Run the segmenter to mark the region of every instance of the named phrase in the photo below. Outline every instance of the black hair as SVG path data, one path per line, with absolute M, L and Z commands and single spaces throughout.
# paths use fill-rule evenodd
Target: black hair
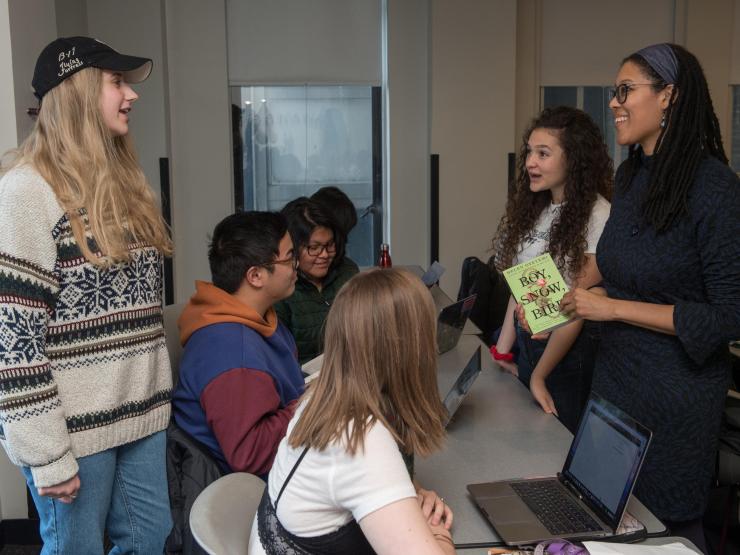
M 354 205 L 347 195 L 340 189 L 335 186 L 327 186 L 321 188 L 312 195 L 311 199 L 321 205 L 325 211 L 332 215 L 345 236 L 348 236 L 350 232 L 357 224 L 357 213 Z
M 642 207 L 644 218 L 659 232 L 667 230 L 679 215 L 687 213 L 688 195 L 698 168 L 703 158 L 711 156 L 727 165 L 728 159 L 724 151 L 718 120 L 715 113 L 704 72 L 697 58 L 681 46 L 670 44 L 678 62 L 678 74 L 665 116 L 665 124 L 657 140 L 650 173 L 650 185 Z M 668 86 L 641 55 L 634 53 L 623 60 L 622 65 L 627 62 L 635 63 L 653 84 L 653 90 L 657 92 Z M 637 145 L 631 145 L 619 186 L 628 187 L 639 167 L 640 151 Z
M 238 212 L 223 219 L 214 229 L 208 252 L 208 256 L 213 284 L 230 294 L 234 293 L 238 290 L 247 271 L 250 267 L 268 264 L 279 256 L 279 243 L 288 231 L 286 219 L 282 214 L 274 212 Z M 269 272 L 274 269 L 268 266 Z
M 334 217 L 325 209 L 323 205 L 305 196 L 294 199 L 286 204 L 280 212 L 286 217 L 288 228 L 297 254 L 300 248 L 306 247 L 309 243 L 311 235 L 316 228 L 325 227 L 332 231 L 336 248 L 336 253 L 330 268 L 338 267 L 343 262 L 346 242 L 346 236 Z

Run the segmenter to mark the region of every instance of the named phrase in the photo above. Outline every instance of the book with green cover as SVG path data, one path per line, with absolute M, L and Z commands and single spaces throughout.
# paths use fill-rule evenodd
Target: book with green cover
M 504 270 L 503 274 L 516 301 L 522 305 L 530 328 L 533 334 L 549 331 L 571 320 L 560 312 L 560 302 L 562 298 L 569 289 L 549 253 L 546 253 L 537 257 Z

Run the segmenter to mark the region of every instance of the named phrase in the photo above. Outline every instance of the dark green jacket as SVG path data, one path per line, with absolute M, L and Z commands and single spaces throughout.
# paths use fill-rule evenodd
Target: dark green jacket
M 344 261 L 337 267 L 332 270 L 326 278 L 321 291 L 307 279 L 299 273 L 294 292 L 290 297 L 276 304 L 275 308 L 280 320 L 291 332 L 295 339 L 298 351 L 298 357 L 301 364 L 313 359 L 323 351 L 323 339 L 324 323 L 332 303 L 337 293 L 346 282 L 359 271 L 358 266 L 350 259 L 345 257 Z

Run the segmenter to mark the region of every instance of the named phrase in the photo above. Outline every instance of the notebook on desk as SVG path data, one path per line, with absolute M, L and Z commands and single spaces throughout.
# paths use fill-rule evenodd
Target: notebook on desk
M 524 545 L 554 538 L 581 539 L 605 537 L 614 535 L 620 523 L 651 439 L 651 432 L 613 405 L 593 392 L 587 404 L 561 473 L 555 477 L 519 479 L 467 485 L 468 491 L 503 541 L 510 545 Z
M 457 344 L 461 336 L 469 315 L 475 303 L 477 294 L 473 295 L 449 305 L 441 310 L 438 317 L 437 338 L 438 353 L 442 354 L 454 348 Z

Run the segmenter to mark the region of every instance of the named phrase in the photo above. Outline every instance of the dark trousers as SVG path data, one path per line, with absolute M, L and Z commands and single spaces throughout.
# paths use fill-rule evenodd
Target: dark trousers
M 572 433 L 576 432 L 583 408 L 584 408 L 590 392 L 596 353 L 600 336 L 600 323 L 586 321 L 579 336 L 566 355 L 555 367 L 546 379 L 546 385 L 553 399 L 560 420 Z M 529 387 L 529 382 L 533 371 L 548 342 L 532 340 L 530 334 L 517 325 L 517 344 L 519 349 L 518 366 L 519 378 L 525 386 Z
M 663 521 L 668 528 L 671 535 L 685 538 L 689 540 L 705 554 L 709 553 L 706 542 L 702 520 L 703 519 L 699 518 L 694 520 L 681 522 Z

